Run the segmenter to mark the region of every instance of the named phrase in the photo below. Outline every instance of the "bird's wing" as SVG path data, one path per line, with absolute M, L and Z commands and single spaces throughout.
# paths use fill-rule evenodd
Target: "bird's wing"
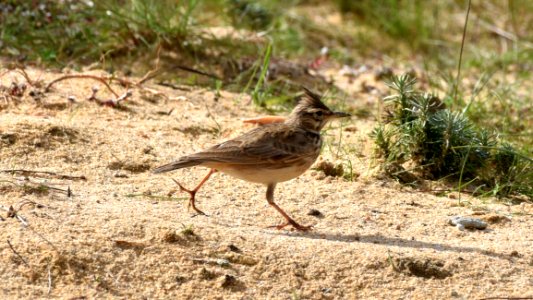
M 281 116 L 263 116 L 265 117 L 260 117 L 248 119 L 243 120 L 243 123 L 254 124 L 260 125 L 260 126 L 268 124 L 277 123 L 283 123 L 288 118 Z
M 247 165 L 245 164 L 268 165 L 285 165 L 306 157 L 312 158 L 316 158 L 320 150 L 320 145 L 321 141 L 318 133 L 309 132 L 298 128 L 290 128 L 283 124 L 270 124 L 255 129 L 241 136 L 214 146 L 201 152 L 187 156 L 188 158 L 202 160 L 206 162 L 217 162 Z

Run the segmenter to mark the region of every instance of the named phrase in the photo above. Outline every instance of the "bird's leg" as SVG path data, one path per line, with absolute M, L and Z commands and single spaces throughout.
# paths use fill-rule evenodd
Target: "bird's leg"
M 180 183 L 173 179 L 172 180 L 179 186 L 180 190 L 180 191 L 184 191 L 190 194 L 189 205 L 190 208 L 192 206 L 193 210 L 202 215 L 206 215 L 203 211 L 199 210 L 195 205 L 195 196 L 197 192 L 201 187 L 210 177 L 213 173 L 217 172 L 217 170 L 212 168 L 209 172 L 199 184 L 192 190 L 187 189 L 180 184 Z
M 283 224 L 272 226 L 270 227 L 274 227 L 279 230 L 289 225 L 293 226 L 296 230 L 303 231 L 308 231 L 313 227 L 311 226 L 305 226 L 301 225 L 295 221 L 277 205 L 274 201 L 274 190 L 276 185 L 275 183 L 273 184 L 269 184 L 267 188 L 266 198 L 267 198 L 268 203 L 272 206 L 285 218 L 287 222 Z

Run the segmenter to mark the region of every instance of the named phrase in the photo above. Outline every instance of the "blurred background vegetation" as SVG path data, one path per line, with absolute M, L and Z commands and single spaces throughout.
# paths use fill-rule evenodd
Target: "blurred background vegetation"
M 339 65 L 360 66 L 366 64 L 379 64 L 383 67 L 408 70 L 413 66 L 422 71 L 419 76 L 428 92 L 435 93 L 450 110 L 459 111 L 478 127 L 494 131 L 527 158 L 533 155 L 533 119 L 531 90 L 533 86 L 533 0 L 502 0 L 472 1 L 461 66 L 461 77 L 457 77 L 459 56 L 469 2 L 464 0 L 413 1 L 391 0 L 330 1 L 310 0 L 120 0 L 100 1 L 78 0 L 5 0 L 0 3 L 0 56 L 16 64 L 78 69 L 89 66 L 115 73 L 141 76 L 153 67 L 158 54 L 161 61 L 161 78 L 175 83 L 205 85 L 217 90 L 221 88 L 252 94 L 255 103 L 264 107 L 271 103 L 279 103 L 291 98 L 282 95 L 293 93 L 300 84 L 316 86 L 316 82 L 306 83 L 308 66 L 320 56 L 320 50 L 327 46 L 330 60 Z
M 9 0 L 0 2 L 1 50 L 11 57 L 58 65 L 93 62 L 102 58 L 136 57 L 142 55 L 160 44 L 167 50 L 176 51 L 180 55 L 257 55 L 268 41 L 272 41 L 275 56 L 293 59 L 305 59 L 317 54 L 322 47 L 329 47 L 338 61 L 347 63 L 367 57 L 391 56 L 395 58 L 416 58 L 442 66 L 456 66 L 458 47 L 461 41 L 467 1 L 452 0 L 434 1 L 415 0 L 411 1 L 392 0 L 360 1 L 341 0 L 331 1 L 296 0 L 279 1 L 221 0 L 118 0 L 104 1 L 34 0 L 30 1 Z M 529 71 L 530 64 L 521 64 L 532 60 L 533 2 L 526 0 L 494 0 L 490 1 L 474 1 L 472 5 L 465 64 L 471 67 L 502 67 L 513 63 L 523 72 Z M 211 29 L 232 27 L 258 33 L 253 38 L 230 41 Z

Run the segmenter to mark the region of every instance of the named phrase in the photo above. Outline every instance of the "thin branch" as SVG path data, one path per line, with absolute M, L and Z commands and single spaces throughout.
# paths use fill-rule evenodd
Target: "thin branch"
M 452 189 L 433 189 L 429 190 L 425 190 L 425 191 L 430 192 L 458 192 L 468 194 L 475 194 L 476 191 L 472 191 L 464 190 L 459 191 Z
M 136 86 L 140 86 L 141 85 L 145 82 L 157 76 L 159 72 L 158 68 L 147 72 L 139 81 L 135 83 Z
M 17 71 L 25 78 L 27 82 L 30 86 L 34 86 L 35 84 L 35 83 L 30 77 L 27 73 L 24 68 L 18 68 Z
M 9 240 L 7 240 L 7 242 L 10 248 L 15 255 L 20 258 L 20 259 L 26 266 L 30 268 L 30 266 L 24 258 L 15 250 L 13 246 Z
M 187 86 L 181 86 L 166 82 L 161 81 L 161 82 L 156 83 L 161 86 L 168 87 L 175 90 L 187 91 L 191 91 L 192 89 L 191 87 Z
M 518 39 L 516 35 L 496 26 L 496 25 L 491 24 L 483 20 L 479 20 L 479 24 L 492 32 L 497 35 L 513 42 L 517 42 Z
M 87 178 L 83 175 L 79 176 L 75 176 L 59 174 L 55 173 L 56 172 L 44 171 L 29 170 L 23 169 L 7 169 L 3 170 L 0 170 L 0 172 L 5 173 L 22 173 L 23 175 L 30 174 L 44 174 L 58 177 L 59 179 L 76 180 L 87 180 Z
M 58 82 L 69 79 L 74 79 L 78 78 L 78 79 L 82 78 L 89 79 L 93 79 L 99 81 L 104 84 L 113 95 L 118 98 L 119 96 L 111 87 L 107 82 L 106 80 L 109 80 L 109 78 L 97 76 L 96 75 L 78 74 L 71 74 L 69 75 L 65 75 L 56 79 L 51 82 L 45 87 L 45 91 L 49 91 L 49 90 L 52 86 L 53 85 Z
M 45 90 L 48 91 L 51 87 L 55 83 L 63 80 L 75 78 L 85 78 L 94 79 L 99 81 L 106 85 L 107 88 L 113 93 L 115 97 L 120 98 L 120 97 L 111 87 L 106 81 L 116 81 L 125 87 L 133 87 L 131 86 L 139 87 L 145 82 L 157 76 L 160 69 L 160 55 L 161 47 L 159 44 L 157 51 L 156 65 L 154 69 L 147 72 L 139 81 L 135 82 L 125 79 L 113 76 L 109 77 L 103 77 L 94 75 L 82 74 L 76 74 L 66 75 L 56 79 L 51 82 L 46 86 Z
M 154 69 L 147 72 L 139 81 L 135 83 L 136 86 L 140 86 L 141 85 L 145 82 L 157 76 L 159 72 L 160 68 L 160 60 L 161 44 L 159 44 L 156 51 L 156 62 L 155 67 Z
M 50 294 L 51 293 L 52 285 L 51 268 L 51 265 L 49 261 L 48 272 L 48 294 Z
M 45 188 L 61 192 L 65 193 L 66 195 L 70 195 L 73 193 L 70 191 L 70 187 L 67 187 L 67 189 L 63 189 L 47 185 L 41 183 L 37 183 L 41 186 L 45 187 Z
M 15 217 L 26 227 L 30 226 L 29 225 L 27 222 L 27 220 L 22 216 L 17 213 L 15 213 Z
M 223 79 L 222 79 L 216 75 L 212 74 L 199 70 L 189 67 L 181 65 L 179 65 L 174 68 L 176 69 L 180 69 L 188 72 L 205 76 L 209 78 L 210 78 L 223 81 Z
M 92 88 L 92 95 L 86 99 L 89 101 L 94 101 L 99 104 L 103 106 L 115 107 L 119 107 L 121 101 L 125 101 L 126 100 L 133 95 L 133 91 L 129 88 L 126 92 L 116 99 L 104 100 L 99 99 L 96 95 L 99 90 L 96 86 Z
M 25 206 L 31 204 L 38 208 L 41 208 L 46 207 L 45 205 L 38 203 L 32 200 L 26 199 L 22 199 L 22 200 L 18 202 L 19 209 L 18 207 L 17 211 L 19 211 Z
M 38 232 L 30 226 L 27 227 L 27 228 L 34 232 L 37 235 L 43 240 L 51 246 L 54 250 L 58 251 L 57 247 L 53 244 L 40 233 Z
M 141 90 L 141 92 L 144 92 L 148 94 L 151 94 L 151 96 L 160 96 L 168 100 L 170 98 L 167 95 L 160 91 L 154 89 L 143 87 Z
M 66 190 L 52 186 L 44 184 L 44 183 L 33 182 L 29 180 L 25 179 L 26 180 L 19 179 L 18 180 L 23 182 L 22 184 L 14 182 L 7 180 L 0 180 L 0 182 L 4 182 L 12 184 L 15 186 L 24 188 L 27 187 L 32 187 L 43 188 L 46 190 L 50 189 L 51 190 L 62 192 L 66 194 L 69 198 L 72 194 L 72 191 L 69 185 Z M 28 185 L 28 184 L 32 184 L 33 185 Z
M 18 210 L 14 209 L 15 208 L 11 205 L 9 208 L 3 207 L 5 206 L 0 205 L 0 209 L 2 209 L 6 211 L 7 213 L 7 217 L 10 218 L 14 218 L 18 219 L 26 228 L 29 225 L 24 217 L 18 214 Z
M 0 209 L 5 209 L 8 213 L 8 217 L 10 217 L 17 218 L 25 227 L 33 232 L 37 235 L 43 240 L 51 246 L 54 250 L 58 251 L 57 247 L 41 234 L 34 229 L 27 223 L 26 219 L 22 216 L 11 206 L 7 209 L 1 205 L 0 204 Z

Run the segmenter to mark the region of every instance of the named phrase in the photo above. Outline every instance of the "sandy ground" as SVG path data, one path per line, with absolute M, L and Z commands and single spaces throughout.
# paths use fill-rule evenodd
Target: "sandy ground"
M 462 194 L 460 204 L 457 193 L 441 196 L 401 186 L 393 181 L 375 176 L 368 133 L 374 124 L 374 120 L 353 118 L 342 126 L 335 124 L 326 132 L 328 143 L 320 159 L 341 163 L 352 162 L 354 181 L 324 176 L 321 171 L 311 170 L 298 178 L 278 185 L 275 196 L 278 204 L 299 222 L 314 225 L 314 231 L 304 233 L 267 228 L 282 222 L 281 217 L 265 201 L 265 187 L 237 180 L 223 174 L 216 174 L 198 194 L 198 205 L 209 216 L 196 216 L 187 209 L 187 195 L 178 192 L 168 199 L 167 194 L 176 188 L 173 178 L 191 188 L 207 173 L 207 169 L 193 168 L 162 175 L 151 174 L 150 169 L 250 129 L 242 120 L 262 114 L 249 105 L 247 96 L 223 92 L 217 102 L 213 92 L 200 89 L 176 90 L 147 83 L 146 87 L 161 91 L 165 97 L 145 96 L 137 88 L 121 110 L 86 101 L 97 81 L 74 79 L 58 83 L 37 102 L 29 95 L 30 86 L 21 99 L 0 99 L 0 170 L 17 169 L 52 172 L 56 174 L 0 173 L 0 205 L 11 212 L 0 210 L 0 298 L 115 299 L 476 299 L 488 297 L 533 297 L 533 204 L 525 202 L 519 205 L 507 205 L 488 199 L 474 199 Z M 446 222 L 453 215 L 474 216 L 490 222 L 487 230 L 460 231 Z M 346 106 L 375 108 L 377 96 L 360 92 Z M 47 82 L 61 75 L 41 70 L 30 70 L 30 76 Z M 24 80 L 13 72 L 0 77 L 0 84 L 4 86 Z M 101 98 L 112 97 L 101 84 Z M 320 211 L 319 217 L 308 214 L 312 209 Z M 76 103 L 68 103 L 67 96 L 75 96 Z M 86 179 L 62 177 L 58 175 L 82 176 Z M 121 93 L 125 90 L 114 84 L 114 88 Z

